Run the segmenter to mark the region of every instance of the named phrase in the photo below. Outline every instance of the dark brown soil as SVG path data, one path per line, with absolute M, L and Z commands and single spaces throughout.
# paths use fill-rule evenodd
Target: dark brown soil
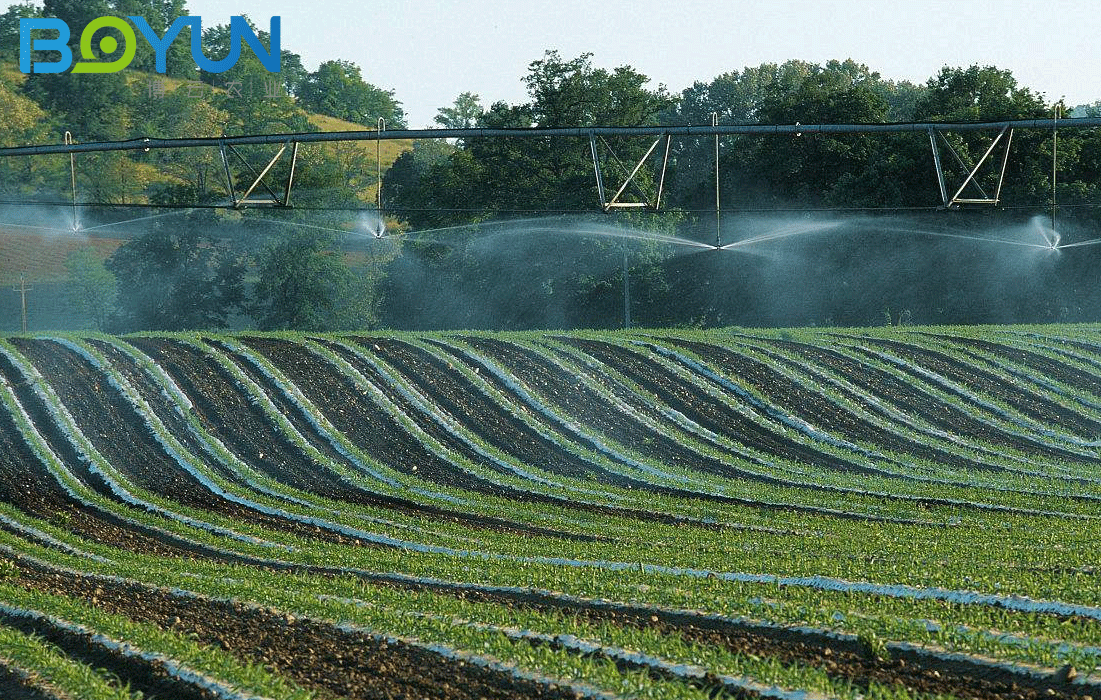
M 96 370 L 80 355 L 58 343 L 46 340 L 12 339 L 12 343 L 33 362 L 72 414 L 81 430 L 108 461 L 141 488 L 164 495 L 193 508 L 222 513 L 228 516 L 309 537 L 345 544 L 364 544 L 358 539 L 289 519 L 265 514 L 213 493 L 178 464 L 161 446 L 126 399 L 108 383 L 106 376 Z
M 882 339 L 862 338 L 861 342 L 874 347 L 880 347 L 897 354 L 910 361 L 967 387 L 978 393 L 985 393 L 1000 400 L 1034 420 L 1067 429 L 1082 437 L 1093 439 L 1101 436 L 1101 423 L 1080 414 L 1048 398 L 1017 385 L 1009 383 L 992 373 L 942 353 L 907 343 Z M 902 367 L 905 372 L 919 376 L 911 370 Z
M 978 349 L 1035 370 L 1054 380 L 1087 392 L 1101 398 L 1101 376 L 1081 369 L 1030 350 L 984 340 L 953 336 L 926 334 L 927 336 L 956 344 Z
M 711 364 L 739 377 L 764 395 L 770 403 L 783 407 L 821 429 L 839 434 L 850 440 L 877 444 L 884 449 L 957 468 L 978 471 L 1002 471 L 1002 468 L 956 455 L 888 431 L 829 401 L 819 394 L 794 381 L 773 366 L 726 347 L 677 339 L 663 338 L 663 342 L 685 348 Z
M 192 401 L 205 428 L 248 464 L 295 488 L 333 499 L 362 505 L 388 508 L 409 514 L 460 523 L 473 527 L 525 534 L 538 534 L 548 536 L 570 536 L 549 529 L 535 528 L 503 519 L 477 516 L 419 504 L 410 500 L 376 493 L 349 482 L 325 465 L 310 458 L 281 432 L 273 427 L 267 415 L 245 390 L 211 357 L 193 346 L 175 340 L 147 338 L 133 342 L 158 362 Z M 303 435 L 315 438 L 313 444 L 323 443 L 330 457 L 344 463 L 351 471 L 356 468 L 311 429 Z M 255 378 L 259 373 L 245 361 L 238 364 Z M 283 401 L 284 414 L 293 417 L 299 413 Z M 269 398 L 278 399 L 282 393 L 268 391 Z M 299 427 L 304 429 L 306 421 L 299 420 Z
M 648 485 L 632 480 L 626 482 L 618 475 L 614 475 L 567 452 L 486 396 L 469 380 L 448 366 L 447 362 L 411 344 L 389 339 L 362 337 L 355 340 L 365 349 L 382 359 L 425 395 L 468 429 L 495 447 L 514 456 L 524 464 L 535 466 L 550 472 L 570 475 L 583 470 L 596 470 L 606 481 L 630 488 L 642 488 Z M 672 524 L 720 528 L 725 526 L 692 522 L 668 514 L 615 506 L 581 503 L 562 498 L 554 502 L 570 509 Z
M 664 434 L 632 418 L 577 377 L 570 374 L 544 356 L 516 344 L 493 339 L 466 337 L 466 342 L 523 381 L 525 385 L 566 410 L 568 414 L 599 430 L 617 442 L 656 460 L 661 460 L 678 467 L 696 470 L 720 476 L 787 485 L 781 480 L 747 472 L 696 452 Z
M 606 342 L 570 337 L 555 337 L 558 341 L 575 347 L 596 359 L 613 367 L 632 381 L 652 392 L 667 404 L 709 430 L 749 447 L 779 458 L 852 473 L 879 474 L 875 470 L 815 449 L 786 437 L 762 424 L 752 420 L 696 387 L 689 384 L 668 370 L 648 360 L 638 353 L 618 345 Z
M 904 412 L 911 413 L 929 424 L 958 436 L 971 438 L 990 444 L 1009 448 L 1021 453 L 1061 461 L 1083 461 L 1082 457 L 1074 453 L 1034 442 L 1000 430 L 996 427 L 978 420 L 959 408 L 946 403 L 923 391 L 917 383 L 907 382 L 884 370 L 854 359 L 833 349 L 797 342 L 767 339 L 763 341 L 794 353 L 839 374 L 855 386 L 896 406 Z M 877 411 L 887 418 L 891 416 L 873 405 L 866 405 L 869 410 Z
M 831 636 L 777 627 L 710 618 L 695 614 L 600 602 L 578 602 L 536 592 L 520 592 L 500 590 L 479 590 L 472 586 L 404 584 L 408 588 L 421 588 L 466 599 L 548 611 L 557 611 L 596 622 L 607 621 L 617 624 L 657 630 L 667 634 L 676 633 L 701 644 L 720 645 L 742 654 L 778 658 L 787 663 L 801 663 L 822 668 L 832 676 L 848 680 L 863 688 L 872 680 L 890 685 L 899 684 L 922 692 L 951 694 L 960 697 L 994 700 L 1006 698 L 1078 697 L 1090 691 L 1053 679 L 1039 679 L 973 663 L 944 661 L 919 653 L 895 654 L 892 659 L 881 659 L 869 653 L 860 643 L 841 640 Z
M 0 411 L 0 501 L 9 503 L 27 513 L 66 528 L 85 539 L 129 550 L 164 556 L 192 556 L 199 547 L 185 540 L 166 537 L 162 533 L 131 522 L 113 513 L 89 506 L 70 496 L 30 449 L 7 411 Z
M 783 510 L 821 514 L 821 509 L 790 504 L 779 504 L 764 502 L 752 499 L 709 493 L 659 485 L 616 474 L 609 474 L 608 479 L 615 479 L 612 483 L 636 490 L 653 492 L 680 498 L 708 501 L 767 510 Z M 444 343 L 429 340 L 451 355 L 456 361 L 467 363 L 472 369 L 482 372 L 487 381 L 500 391 L 515 396 L 515 392 L 503 382 L 496 378 L 478 358 L 471 358 Z M 599 449 L 596 443 L 582 435 L 572 433 L 573 439 L 587 446 Z M 872 518 L 858 514 L 849 514 L 831 510 L 831 515 L 863 520 Z M 544 425 L 568 437 L 572 434 L 561 430 L 548 421 L 544 421 Z M 803 488 L 805 485 L 789 482 L 776 481 L 776 483 L 795 488 Z M 838 490 L 833 488 L 808 485 L 804 487 L 815 490 Z
M 112 674 L 135 691 L 139 691 L 148 696 L 171 698 L 175 700 L 219 700 L 218 695 L 211 691 L 171 676 L 161 664 L 136 657 L 126 656 L 93 640 L 92 635 L 76 633 L 54 625 L 44 620 L 38 620 L 8 615 L 0 612 L 0 623 L 29 634 L 35 635 L 57 647 L 72 659 Z
M 470 473 L 438 456 L 408 433 L 404 427 L 388 414 L 348 378 L 303 346 L 278 339 L 245 337 L 242 342 L 262 354 L 282 371 L 318 407 L 328 420 L 360 449 L 377 461 L 397 470 L 430 482 L 503 497 L 524 500 L 540 500 L 537 494 L 530 494 L 506 487 Z M 406 409 L 407 415 L 416 415 L 417 411 Z

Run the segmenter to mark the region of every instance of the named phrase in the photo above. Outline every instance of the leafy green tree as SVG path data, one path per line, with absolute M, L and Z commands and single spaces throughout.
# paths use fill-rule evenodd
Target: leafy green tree
M 1052 114 L 1040 96 L 1026 88 L 1020 87 L 1011 72 L 994 67 L 973 65 L 967 68 L 946 67 L 928 81 L 926 93 L 916 106 L 915 118 L 922 121 L 966 122 L 974 121 L 995 121 L 1015 119 L 1048 117 Z
M 65 293 L 68 306 L 80 316 L 86 319 L 91 327 L 101 330 L 106 328 L 117 298 L 117 281 L 114 274 L 107 269 L 101 256 L 93 247 L 76 249 L 68 255 L 65 264 L 68 275 L 68 281 Z
M 369 322 L 370 318 L 356 318 L 349 297 L 356 292 L 355 277 L 340 252 L 334 249 L 336 239 L 332 232 L 300 228 L 271 247 L 260 260 L 259 280 L 255 289 L 256 312 L 260 328 L 266 330 L 289 329 L 320 331 L 361 327 Z
M 42 9 L 30 2 L 11 4 L 6 11 L 0 15 L 0 60 L 17 62 L 20 48 L 19 23 L 19 18 L 33 18 L 41 16 Z
M 946 67 L 927 82 L 927 91 L 915 108 L 915 119 L 919 121 L 949 122 L 996 121 L 1022 119 L 1052 118 L 1054 112 L 1041 96 L 1019 85 L 1010 71 L 990 66 L 973 65 L 966 68 Z M 1003 195 L 1009 200 L 1032 202 L 1043 201 L 1049 197 L 1052 152 L 1051 133 L 1032 130 L 1016 132 Z M 967 168 L 957 166 L 952 159 L 942 158 L 952 179 L 962 182 L 971 166 L 976 163 L 990 144 L 992 134 L 981 132 L 964 134 L 950 134 L 948 138 L 967 164 Z M 988 165 L 978 179 L 988 193 L 993 191 L 997 169 Z M 1061 144 L 1070 148 L 1070 140 Z
M 709 82 L 698 81 L 683 91 L 679 97 L 661 116 L 662 123 L 672 125 L 710 125 L 714 114 L 720 124 L 741 124 L 758 122 L 758 109 L 768 95 L 788 94 L 796 90 L 816 70 L 814 64 L 792 60 L 781 64 L 767 63 L 721 74 Z M 668 173 L 668 201 L 675 206 L 702 208 L 709 206 L 714 196 L 714 141 L 710 138 L 673 140 L 671 151 L 671 167 Z M 730 182 L 731 174 L 745 169 L 747 152 L 756 142 L 755 138 L 733 136 L 720 139 L 722 171 L 727 174 L 728 184 L 723 196 L 728 201 L 744 188 L 740 181 Z
M 720 75 L 708 83 L 700 82 L 683 91 L 677 103 L 661 117 L 664 124 L 710 124 L 713 113 L 721 124 L 769 123 L 874 122 L 908 120 L 924 88 L 909 83 L 888 81 L 865 65 L 849 60 L 818 64 L 794 60 L 780 64 L 768 63 Z M 868 189 L 883 186 L 883 192 L 869 200 L 895 204 L 902 191 L 884 170 L 893 171 L 897 164 L 887 162 L 898 146 L 908 159 L 912 154 L 911 143 L 882 137 L 812 138 L 793 143 L 753 136 L 727 136 L 719 139 L 722 200 L 730 206 L 757 206 L 770 199 L 780 202 L 808 199 L 823 203 L 845 201 L 849 205 L 862 200 Z M 714 199 L 714 142 L 713 138 L 675 140 L 671 158 L 673 163 L 667 184 L 671 204 L 691 208 L 708 208 Z M 830 191 L 826 180 L 815 169 L 836 167 L 838 156 L 850 160 L 845 180 Z M 878 147 L 885 156 L 860 165 L 858 159 Z M 870 169 L 867 175 L 856 171 L 865 164 Z M 835 156 L 833 163 L 826 156 L 830 152 Z
M 434 169 L 446 170 L 448 158 L 457 150 L 443 140 L 433 139 L 431 140 L 415 140 L 411 149 L 402 153 L 394 162 L 385 175 L 386 199 L 387 208 L 406 220 L 420 219 L 422 212 L 412 211 L 422 207 L 432 197 L 428 187 L 431 180 L 430 172 Z
M 143 17 L 158 36 L 162 36 L 175 19 L 189 14 L 184 0 L 111 0 L 112 14 L 122 17 L 137 16 Z M 183 28 L 168 48 L 166 54 L 166 75 L 175 78 L 193 78 L 197 76 L 196 67 L 191 55 L 190 26 Z M 153 47 L 138 34 L 136 55 L 127 70 L 154 72 L 156 56 Z
M 307 79 L 309 74 L 303 65 L 300 55 L 283 48 L 281 52 L 280 70 L 285 88 L 291 94 L 297 96 L 300 92 Z
M 155 185 L 149 198 L 156 203 L 179 204 L 223 201 L 228 198 L 219 151 L 211 148 L 153 150 L 144 155 L 144 161 L 154 165 L 167 179 Z M 213 100 L 188 98 L 185 88 L 178 88 L 161 97 L 147 102 L 144 118 L 146 129 L 144 133 L 169 138 L 206 137 L 222 134 L 231 116 Z
M 0 78 L 0 118 L 6 127 L 0 131 L 0 146 L 14 146 L 47 141 L 49 127 L 45 113 L 35 102 L 19 93 Z M 46 163 L 34 158 L 0 158 L 0 190 L 11 192 L 32 192 L 47 185 L 57 174 L 57 163 Z
M 392 91 L 383 90 L 364 81 L 359 67 L 352 62 L 341 60 L 331 60 L 321 63 L 317 70 L 309 73 L 297 93 L 300 104 L 306 109 L 356 123 L 374 125 L 379 117 L 385 118 L 387 128 L 400 128 L 405 126 L 404 112 Z
M 499 212 L 538 209 L 562 210 L 591 209 L 598 200 L 588 143 L 569 139 L 469 139 L 444 161 L 436 160 L 424 170 L 425 186 L 404 191 L 413 196 L 404 198 L 411 223 L 444 225 L 488 218 Z M 524 105 L 493 104 L 481 115 L 478 125 L 493 128 L 511 128 L 601 125 L 653 125 L 671 100 L 662 88 L 647 90 L 648 78 L 626 65 L 610 70 L 593 67 L 589 53 L 567 61 L 556 52 L 547 51 L 542 59 L 532 62 L 524 81 L 531 99 Z M 648 145 L 641 139 L 608 139 L 607 143 L 624 163 L 640 158 Z M 424 196 L 423 208 L 440 210 L 417 217 L 412 199 Z
M 445 128 L 454 129 L 468 129 L 477 125 L 484 112 L 479 96 L 471 92 L 463 92 L 457 97 L 452 106 L 438 108 L 434 121 Z
M 108 260 L 105 267 L 117 277 L 120 292 L 117 313 L 113 321 L 114 331 L 177 330 L 225 327 L 232 315 L 243 310 L 246 300 L 244 284 L 245 265 L 243 258 L 225 243 L 201 232 L 199 226 L 211 224 L 202 213 L 182 226 L 156 225 L 152 231 L 123 245 Z
M 753 166 L 767 184 L 768 189 L 756 196 L 812 204 L 842 204 L 882 186 L 879 180 L 868 181 L 869 165 L 882 154 L 883 139 L 875 134 L 845 134 L 834 137 L 813 135 L 757 140 Z M 848 123 L 882 123 L 887 119 L 888 107 L 884 98 L 869 86 L 863 76 L 844 71 L 825 70 L 811 75 L 793 92 L 772 91 L 762 102 L 757 115 L 763 123 L 793 124 L 797 122 L 813 124 Z
M 649 79 L 629 66 L 621 66 L 610 71 L 593 67 L 590 52 L 565 62 L 556 51 L 547 51 L 543 58 L 530 63 L 528 74 L 523 80 L 531 97 L 530 107 L 533 120 L 539 126 L 548 127 L 596 125 L 623 126 L 655 124 L 659 114 L 668 106 L 670 99 L 662 86 L 656 92 L 644 88 Z
M 59 74 L 29 74 L 23 84 L 24 92 L 50 113 L 65 131 L 69 129 L 78 140 L 117 140 L 129 136 L 130 120 L 129 108 L 134 97 L 122 73 L 94 74 L 78 74 L 68 72 Z M 79 41 L 83 27 L 96 17 L 113 14 L 111 5 L 105 0 L 78 2 L 74 0 L 45 0 L 42 12 L 43 16 L 61 18 L 72 28 L 69 43 L 75 60 L 79 60 Z M 120 42 L 118 52 L 122 51 L 122 36 L 112 29 L 108 29 L 104 34 L 113 36 Z M 94 42 L 93 50 L 98 52 L 98 42 Z

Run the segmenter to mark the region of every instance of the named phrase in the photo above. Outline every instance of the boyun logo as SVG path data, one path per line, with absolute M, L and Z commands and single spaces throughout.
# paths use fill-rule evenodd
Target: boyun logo
M 80 36 L 79 49 L 82 60 L 75 63 L 68 43 L 71 33 L 67 23 L 58 18 L 20 18 L 20 41 L 19 68 L 24 73 L 61 73 L 72 67 L 72 73 L 111 73 L 120 71 L 129 65 L 136 54 L 137 40 L 134 28 L 124 19 L 112 16 L 101 16 L 89 22 Z M 185 26 L 191 26 L 191 55 L 200 69 L 210 73 L 222 73 L 234 66 L 240 57 L 243 40 L 247 43 L 266 70 L 275 74 L 281 71 L 280 30 L 280 16 L 272 16 L 270 22 L 270 50 L 265 50 L 259 39 L 243 16 L 230 17 L 230 50 L 227 56 L 218 60 L 207 59 L 203 53 L 201 17 L 195 16 L 178 17 L 167 29 L 163 36 L 158 36 L 143 17 L 129 16 L 131 20 L 155 52 L 155 72 L 166 73 L 168 49 Z M 108 28 L 116 29 L 123 37 L 122 56 L 112 61 L 99 61 L 93 52 L 92 43 L 96 32 Z M 98 47 L 103 56 L 113 54 L 120 48 L 118 40 L 109 35 L 101 38 Z M 56 51 L 62 57 L 56 61 L 32 61 L 32 51 Z M 51 30 L 57 32 L 57 38 L 32 38 L 33 30 Z

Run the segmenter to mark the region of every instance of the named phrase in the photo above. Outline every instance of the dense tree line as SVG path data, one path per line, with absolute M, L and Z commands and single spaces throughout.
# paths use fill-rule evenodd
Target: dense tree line
M 962 211 L 931 211 L 942 203 L 927 134 L 867 135 L 728 136 L 720 139 L 718 161 L 725 241 L 775 236 L 775 243 L 716 253 L 581 235 L 608 225 L 661 231 L 708 241 L 716 239 L 714 139 L 675 139 L 663 199 L 667 212 L 659 215 L 568 217 L 552 224 L 578 236 L 534 237 L 519 223 L 513 236 L 486 227 L 451 231 L 452 243 L 410 246 L 389 278 L 383 318 L 403 327 L 495 327 L 614 326 L 623 322 L 626 302 L 634 321 L 645 325 L 944 323 L 1000 321 L 1095 320 L 1101 316 L 1094 246 L 1054 253 L 1041 248 L 1057 234 L 1050 229 L 1052 131 L 1016 131 L 999 206 Z M 444 126 L 547 126 L 601 124 L 719 124 L 949 122 L 1052 118 L 1055 106 L 995 66 L 946 67 L 923 84 L 892 81 L 851 60 L 816 64 L 794 61 L 735 70 L 671 95 L 628 67 L 608 71 L 594 67 L 587 54 L 568 61 L 551 52 L 529 66 L 527 104 L 482 106 L 466 92 L 437 119 Z M 394 211 L 419 230 L 547 212 L 595 210 L 598 194 L 587 141 L 471 140 L 450 147 L 426 146 L 404 153 L 387 175 Z M 1066 235 L 1088 240 L 1098 228 L 1093 206 L 1101 204 L 1101 134 L 1095 129 L 1060 133 L 1056 198 L 1061 205 L 1059 228 Z M 948 185 L 961 183 L 993 139 L 990 133 L 947 133 L 941 147 Z M 601 143 L 609 180 L 622 178 L 648 145 L 646 138 Z M 975 178 L 984 193 L 994 193 L 999 169 L 989 166 Z M 643 172 L 637 197 L 654 193 L 653 171 Z M 973 237 L 1009 239 L 1026 245 L 993 245 Z M 1076 115 L 1094 114 L 1097 105 L 1076 109 Z M 965 195 L 980 196 L 974 184 Z
M 676 325 L 1097 320 L 1097 246 L 1040 257 L 968 238 L 1053 237 L 1034 217 L 1051 205 L 1052 132 L 1034 129 L 1015 133 L 999 208 L 932 212 L 941 201 L 926 133 L 722 137 L 716 165 L 713 138 L 673 139 L 660 213 L 601 214 L 588 139 L 477 139 L 414 142 L 383 176 L 387 230 L 412 234 L 372 243 L 359 213 L 315 210 L 314 206 L 372 210 L 379 202 L 374 153 L 359 143 L 304 148 L 295 172 L 295 209 L 266 224 L 261 216 L 198 209 L 157 220 L 104 263 L 84 253 L 70 260 L 69 276 L 90 322 L 116 330 L 241 326 L 270 328 L 615 326 L 621 323 L 626 302 L 636 323 Z M 526 102 L 483 105 L 478 95 L 465 91 L 435 117 L 441 127 L 528 127 L 776 123 L 957 122 L 1051 117 L 1056 106 L 994 66 L 946 67 L 922 84 L 888 80 L 853 60 L 768 64 L 731 71 L 673 94 L 630 66 L 596 67 L 589 53 L 570 59 L 551 51 L 529 64 Z M 157 84 L 147 46 L 121 74 L 0 77 L 3 144 L 55 141 L 65 129 L 83 140 L 312 130 L 311 112 L 372 128 L 380 116 L 390 129 L 404 127 L 404 112 L 393 92 L 367 83 L 356 64 L 333 58 L 308 72 L 297 55 L 284 47 L 278 83 L 247 50 L 226 74 L 197 72 L 185 30 L 168 54 L 167 86 Z M 231 195 L 227 181 L 250 182 L 273 149 L 241 148 L 225 160 L 213 149 L 82 155 L 80 192 L 92 201 L 177 206 L 221 204 Z M 1089 239 L 1101 200 L 1101 134 L 1096 130 L 1060 131 L 1056 190 L 1062 235 Z M 80 27 L 95 16 L 141 14 L 158 30 L 187 11 L 182 0 L 147 3 L 134 0 L 46 0 L 42 6 L 15 4 L 0 16 L 0 59 L 14 63 L 18 17 L 42 13 Z M 68 191 L 68 164 L 57 158 L 0 162 L 0 187 L 7 198 L 58 200 Z M 990 133 L 948 133 L 942 149 L 949 182 L 960 183 L 990 143 Z M 598 143 L 608 185 L 620 182 L 651 144 L 646 138 L 608 138 Z M 638 240 L 651 233 L 722 242 L 772 236 L 776 243 L 719 253 Z M 658 150 L 625 196 L 651 199 L 656 191 Z M 228 51 L 228 26 L 203 27 L 203 47 L 209 57 Z M 281 159 L 268 174 L 270 182 L 284 182 L 290 159 Z M 715 167 L 724 219 L 715 233 Z M 992 192 L 998 168 L 988 168 L 977 185 Z M 1097 104 L 1076 109 L 1070 116 L 1097 113 Z

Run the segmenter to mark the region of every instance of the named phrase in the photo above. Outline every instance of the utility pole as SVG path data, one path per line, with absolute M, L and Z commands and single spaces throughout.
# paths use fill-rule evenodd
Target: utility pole
M 23 335 L 27 333 L 27 304 L 26 300 L 27 292 L 32 290 L 34 287 L 27 287 L 24 276 L 21 276 L 19 286 L 12 289 L 21 295 L 21 327 Z

